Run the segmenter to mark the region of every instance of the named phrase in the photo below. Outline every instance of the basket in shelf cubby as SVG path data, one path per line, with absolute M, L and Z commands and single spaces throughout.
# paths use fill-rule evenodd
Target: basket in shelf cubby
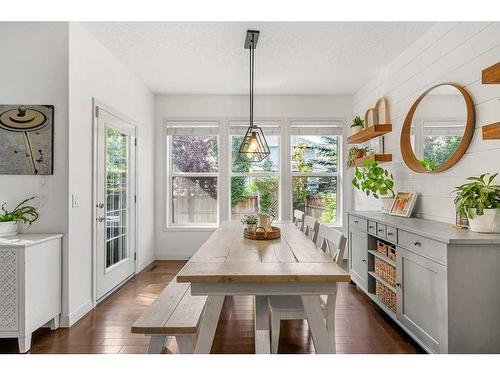
M 387 287 L 381 282 L 377 280 L 376 283 L 376 295 L 379 300 L 390 309 L 394 312 L 396 312 L 396 294 Z
M 388 283 L 393 286 L 395 286 L 396 282 L 396 268 L 388 263 L 380 259 L 376 258 L 375 257 L 374 262 L 375 273 Z
M 396 260 L 396 249 L 393 245 L 389 245 L 388 243 L 387 248 L 387 257 L 392 260 Z
M 387 244 L 384 243 L 384 242 L 377 240 L 377 252 L 378 252 L 387 257 L 388 255 L 387 248 Z

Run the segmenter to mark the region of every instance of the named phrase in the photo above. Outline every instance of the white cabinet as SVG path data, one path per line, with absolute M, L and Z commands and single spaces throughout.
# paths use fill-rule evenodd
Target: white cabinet
M 62 235 L 32 234 L 21 234 L 16 236 L 0 237 L 0 338 L 13 337 L 19 338 L 19 351 L 23 353 L 29 351 L 31 344 L 31 333 L 45 324 L 50 324 L 51 329 L 57 329 L 59 325 L 59 318 L 61 311 L 61 241 Z
M 417 337 L 426 346 L 436 353 L 447 353 L 447 347 L 446 333 L 447 329 L 446 270 L 445 266 L 402 248 L 398 248 L 396 260 L 397 264 L 397 278 L 398 282 L 396 291 L 397 311 L 397 320 Z

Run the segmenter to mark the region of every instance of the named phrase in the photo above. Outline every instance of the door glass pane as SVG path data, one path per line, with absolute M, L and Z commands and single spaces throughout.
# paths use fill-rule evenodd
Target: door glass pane
M 174 177 L 172 183 L 172 224 L 197 225 L 216 224 L 218 212 L 217 193 L 217 177 Z
M 293 189 L 293 209 L 300 210 L 324 223 L 335 223 L 337 220 L 337 178 L 334 176 L 323 176 L 321 177 L 293 177 L 292 181 Z
M 106 269 L 126 258 L 128 253 L 128 202 L 127 198 L 128 190 L 128 177 L 129 167 L 128 163 L 129 153 L 129 148 L 128 135 L 119 132 L 119 131 L 107 127 L 106 132 L 106 263 Z

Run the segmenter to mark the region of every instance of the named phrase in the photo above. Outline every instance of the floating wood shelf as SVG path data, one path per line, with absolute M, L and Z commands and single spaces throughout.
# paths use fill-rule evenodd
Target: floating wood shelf
M 486 125 L 482 127 L 483 140 L 485 140 L 500 139 L 500 122 L 499 122 L 491 124 L 487 125 Z
M 368 160 L 374 160 L 380 163 L 387 162 L 391 162 L 392 160 L 392 154 L 373 154 L 357 159 L 354 160 L 354 166 L 358 167 L 363 165 L 364 162 Z
M 358 144 L 366 142 L 372 139 L 383 135 L 392 131 L 392 124 L 378 124 L 376 125 L 370 126 L 356 134 L 352 135 L 347 138 L 347 144 Z
M 500 84 L 500 62 L 488 68 L 487 68 L 482 71 L 482 83 L 485 84 Z

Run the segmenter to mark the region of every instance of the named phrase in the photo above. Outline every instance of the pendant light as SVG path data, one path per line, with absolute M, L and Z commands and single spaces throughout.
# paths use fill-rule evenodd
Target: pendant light
M 249 49 L 250 61 L 250 110 L 249 127 L 239 148 L 238 153 L 247 157 L 249 160 L 259 162 L 263 161 L 266 157 L 270 155 L 270 150 L 263 132 L 261 128 L 254 124 L 253 107 L 254 109 L 254 56 L 255 50 L 259 36 L 260 31 L 248 30 L 247 32 L 244 49 Z

